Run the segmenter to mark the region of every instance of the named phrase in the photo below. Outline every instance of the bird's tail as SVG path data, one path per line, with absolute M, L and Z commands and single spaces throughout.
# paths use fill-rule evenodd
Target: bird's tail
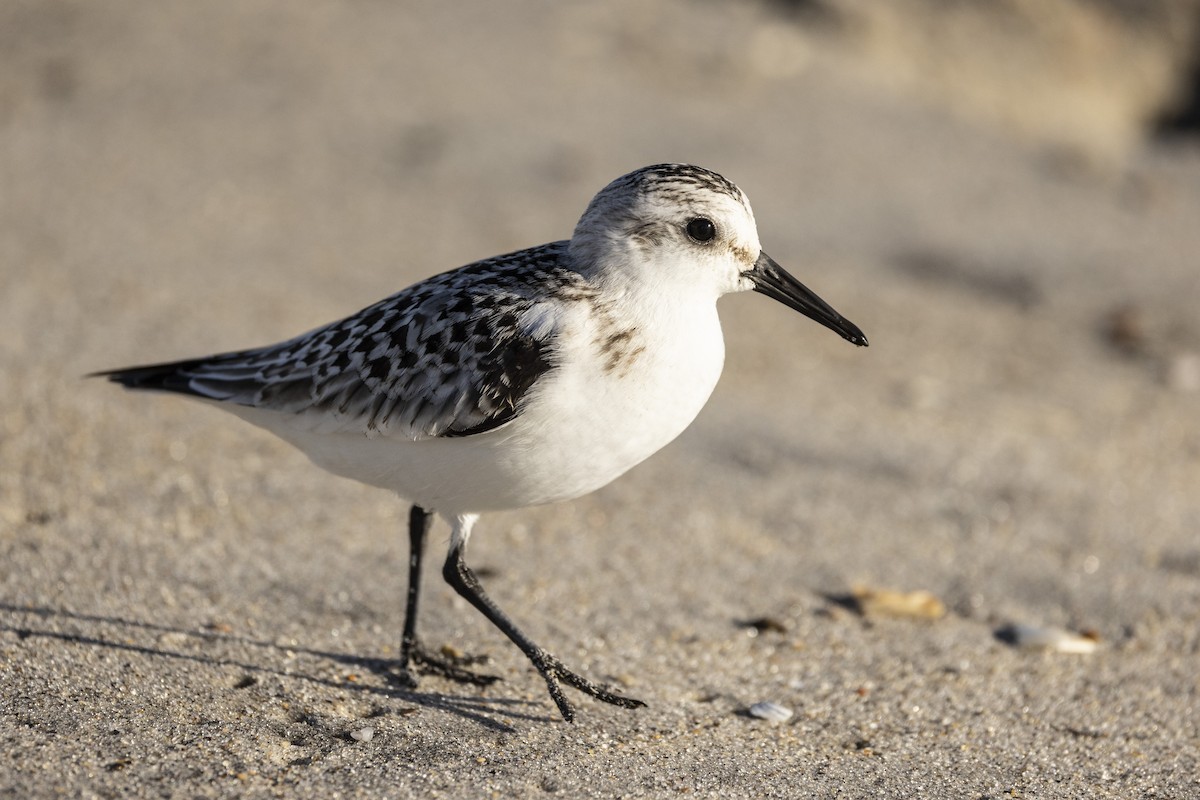
M 198 371 L 211 364 L 212 358 L 179 361 L 101 371 L 88 374 L 88 378 L 97 377 L 104 378 L 130 389 L 173 392 L 182 394 L 205 397 L 212 396 L 207 392 L 201 391 L 193 383 Z
M 129 389 L 170 392 L 212 399 L 227 399 L 236 392 L 217 391 L 215 386 L 208 385 L 223 380 L 233 381 L 245 377 L 246 371 L 257 371 L 257 369 L 241 365 L 227 367 L 226 364 L 242 354 L 231 354 L 212 356 L 201 359 L 189 359 L 185 361 L 176 361 L 95 372 L 84 376 L 90 378 L 106 378 Z

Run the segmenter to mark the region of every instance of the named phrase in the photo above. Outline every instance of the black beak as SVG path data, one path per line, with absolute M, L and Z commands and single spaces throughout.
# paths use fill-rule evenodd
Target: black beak
M 764 252 L 760 252 L 754 267 L 743 274 L 754 283 L 754 290 L 778 301 L 831 329 L 850 342 L 859 346 L 868 346 L 868 340 L 859 328 L 839 314 L 819 297 L 791 275 Z

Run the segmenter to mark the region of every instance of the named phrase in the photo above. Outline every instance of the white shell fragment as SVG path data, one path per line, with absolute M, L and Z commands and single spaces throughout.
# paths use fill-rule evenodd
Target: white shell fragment
M 364 743 L 369 742 L 373 739 L 375 731 L 374 727 L 366 727 L 355 730 L 350 733 L 350 737 L 356 741 Z
M 1015 646 L 1028 649 L 1040 649 L 1073 654 L 1090 654 L 1096 650 L 1098 643 L 1097 637 L 1093 635 L 1083 635 L 1057 628 L 1026 625 L 1013 625 L 1006 630 L 1006 638 Z
M 794 712 L 790 708 L 768 701 L 763 701 L 751 705 L 748 710 L 750 715 L 757 718 L 779 723 L 787 722 L 792 717 Z

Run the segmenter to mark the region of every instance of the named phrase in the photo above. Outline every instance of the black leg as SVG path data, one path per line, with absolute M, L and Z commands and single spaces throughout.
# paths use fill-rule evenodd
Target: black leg
M 444 565 L 443 574 L 446 581 L 517 645 L 530 660 L 545 680 L 551 696 L 565 720 L 569 722 L 574 720 L 574 710 L 561 688 L 559 680 L 601 701 L 627 708 L 645 706 L 642 701 L 616 694 L 599 685 L 588 680 L 566 668 L 559 660 L 530 640 L 494 602 L 487 596 L 474 573 L 467 567 L 463 559 L 464 544 L 460 542 L 453 546 Z
M 400 667 L 403 675 L 412 680 L 409 670 L 410 659 L 416 646 L 416 623 L 418 610 L 421 569 L 425 541 L 432 519 L 432 514 L 414 503 L 410 511 L 409 522 L 410 554 L 405 618 L 401 643 L 400 658 Z
M 399 682 L 409 688 L 416 688 L 417 682 L 412 668 L 418 664 L 423 670 L 460 682 L 483 686 L 488 685 L 498 680 L 498 676 L 479 674 L 462 668 L 462 664 L 477 663 L 480 659 L 465 658 L 459 659 L 439 658 L 425 651 L 417 639 L 416 630 L 423 551 L 428 532 L 434 514 L 417 505 L 413 505 L 410 511 L 409 524 L 410 554 L 406 610 L 400 650 Z

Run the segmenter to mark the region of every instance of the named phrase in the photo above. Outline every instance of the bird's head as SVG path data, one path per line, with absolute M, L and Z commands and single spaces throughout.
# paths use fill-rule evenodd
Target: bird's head
M 581 271 L 597 280 L 646 282 L 679 290 L 711 291 L 714 299 L 729 292 L 753 290 L 773 298 L 833 330 L 851 342 L 865 347 L 867 340 L 863 333 L 775 262 L 761 248 L 753 213 L 746 195 L 739 187 L 713 171 L 686 164 L 660 164 L 639 169 L 613 181 L 594 197 L 576 227 L 570 245 L 571 254 Z

